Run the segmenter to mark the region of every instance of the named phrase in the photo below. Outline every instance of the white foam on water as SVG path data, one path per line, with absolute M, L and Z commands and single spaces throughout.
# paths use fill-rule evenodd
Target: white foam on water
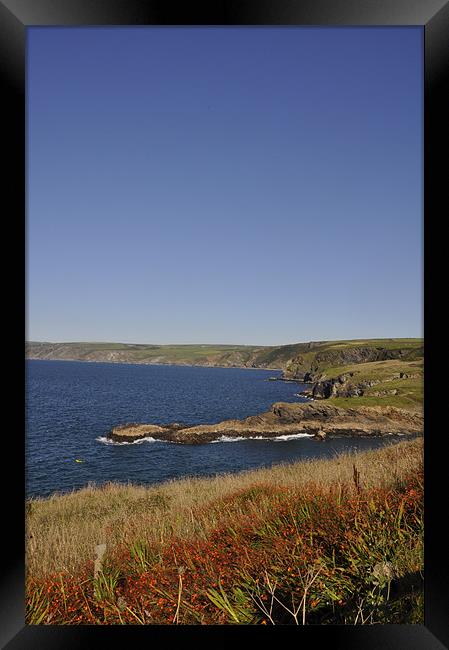
M 95 439 L 104 444 L 121 446 L 124 445 L 128 445 L 139 444 L 147 442 L 157 442 L 157 440 L 150 436 L 133 441 L 129 442 L 124 441 L 122 442 L 118 442 L 110 439 L 104 436 L 100 436 Z
M 241 437 L 229 437 L 222 435 L 221 437 L 215 440 L 209 442 L 211 443 L 208 444 L 212 444 L 222 442 L 235 442 L 247 439 L 249 438 Z
M 274 437 L 262 436 L 242 436 L 234 437 L 223 435 L 219 438 L 208 443 L 209 444 L 220 443 L 224 442 L 228 443 L 233 442 L 238 442 L 248 440 L 255 440 L 279 442 L 303 438 L 313 438 L 314 434 L 299 433 L 297 434 L 285 434 Z M 102 444 L 119 446 L 141 444 L 146 442 L 150 443 L 157 442 L 162 442 L 174 444 L 184 444 L 176 441 L 159 440 L 150 436 L 129 442 L 123 441 L 120 442 L 112 440 L 105 436 L 100 436 L 95 439 Z
M 299 433 L 297 434 L 287 434 L 279 436 L 273 439 L 276 441 L 281 441 L 294 439 L 305 438 L 313 438 L 314 434 Z
M 314 437 L 314 434 L 297 433 L 299 434 L 287 434 L 274 437 L 260 436 L 251 436 L 231 437 L 223 435 L 219 438 L 210 442 L 210 444 L 222 442 L 235 442 L 247 440 L 256 440 L 271 441 L 280 442 L 293 439 L 306 438 Z

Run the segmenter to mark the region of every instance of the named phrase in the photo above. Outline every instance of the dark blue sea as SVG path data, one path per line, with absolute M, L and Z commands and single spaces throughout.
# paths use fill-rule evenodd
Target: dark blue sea
M 297 402 L 305 399 L 294 395 L 302 389 L 302 384 L 267 380 L 273 376 L 280 376 L 280 372 L 248 369 L 99 363 L 28 360 L 26 375 L 26 492 L 28 497 L 45 496 L 81 488 L 90 483 L 100 484 L 111 481 L 125 483 L 152 484 L 187 475 L 207 476 L 250 469 L 315 457 L 330 457 L 344 451 L 376 448 L 393 441 L 393 437 L 372 439 L 340 438 L 320 442 L 308 437 L 294 438 L 288 437 L 271 440 L 250 439 L 194 445 L 186 445 L 146 440 L 131 444 L 113 444 L 107 442 L 105 436 L 114 425 L 130 422 L 164 424 L 175 421 L 188 424 L 212 423 L 231 418 L 242 418 L 265 411 L 276 401 Z

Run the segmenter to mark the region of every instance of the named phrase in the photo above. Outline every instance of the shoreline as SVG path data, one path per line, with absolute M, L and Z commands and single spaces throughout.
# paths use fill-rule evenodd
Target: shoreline
M 413 413 L 394 407 L 359 406 L 346 409 L 323 403 L 325 400 L 314 401 L 306 399 L 300 402 L 275 402 L 268 411 L 241 419 L 230 419 L 212 424 L 187 425 L 175 422 L 164 425 L 145 423 L 130 423 L 117 425 L 107 432 L 105 438 L 117 443 L 132 442 L 150 438 L 163 442 L 173 442 L 181 444 L 196 445 L 208 443 L 225 438 L 260 438 L 273 439 L 283 436 L 293 436 L 308 435 L 319 441 L 338 436 L 355 437 L 381 437 L 397 434 L 408 435 L 421 433 L 423 428 L 423 418 L 421 414 Z
M 133 361 L 120 361 L 108 360 L 106 361 L 94 359 L 61 359 L 33 357 L 25 357 L 25 361 L 45 361 L 66 362 L 93 363 L 99 363 L 119 365 L 135 365 L 139 366 L 143 365 L 148 366 L 175 366 L 180 367 L 211 368 L 234 369 L 255 370 L 270 371 L 283 372 L 283 368 L 269 367 L 239 366 L 234 365 L 224 366 L 220 365 L 198 364 L 177 363 L 169 362 L 160 362 L 156 363 L 141 361 L 143 362 Z M 288 379 L 284 381 L 294 381 L 298 383 L 306 383 L 299 380 L 292 380 Z
M 383 436 L 386 443 L 378 447 L 356 450 L 343 450 L 332 456 L 318 456 L 308 457 L 275 463 L 268 467 L 264 466 L 241 469 L 237 471 L 228 470 L 221 472 L 209 474 L 186 474 L 150 483 L 130 480 L 120 480 L 91 482 L 81 487 L 57 490 L 45 495 L 30 494 L 25 496 L 25 503 L 46 503 L 55 499 L 69 500 L 88 492 L 106 492 L 112 490 L 134 490 L 149 492 L 175 488 L 179 485 L 188 484 L 203 484 L 212 483 L 218 485 L 229 482 L 234 483 L 256 476 L 270 475 L 285 472 L 290 473 L 295 467 L 312 468 L 319 466 L 324 466 L 338 473 L 340 469 L 341 460 L 347 458 L 355 459 L 368 456 L 388 453 L 388 449 L 413 445 L 423 446 L 423 434 L 413 434 L 409 436 Z M 299 475 L 297 480 L 302 480 Z

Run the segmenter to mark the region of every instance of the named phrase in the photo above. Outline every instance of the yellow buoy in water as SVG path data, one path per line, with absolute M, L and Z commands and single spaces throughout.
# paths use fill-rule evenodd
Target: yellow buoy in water
M 84 462 L 84 461 L 79 459 L 75 459 L 75 462 L 80 463 Z

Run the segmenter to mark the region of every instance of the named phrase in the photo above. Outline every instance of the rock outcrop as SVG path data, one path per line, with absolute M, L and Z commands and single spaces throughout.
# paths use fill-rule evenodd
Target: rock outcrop
M 158 440 L 189 444 L 198 444 L 210 442 L 225 437 L 253 437 L 274 438 L 282 435 L 305 434 L 313 436 L 318 440 L 334 436 L 381 436 L 393 434 L 417 434 L 423 431 L 423 415 L 397 408 L 380 406 L 371 407 L 341 408 L 321 403 L 274 403 L 270 411 L 240 420 L 226 420 L 220 423 L 189 426 L 176 423 L 170 425 L 138 424 L 122 425 L 114 428 L 107 436 L 112 440 L 118 442 L 131 442 L 151 436 Z
M 389 377 L 384 376 L 377 379 L 359 379 L 356 372 L 348 372 L 333 378 L 316 381 L 311 387 L 303 390 L 301 394 L 316 399 L 328 399 L 334 397 L 359 397 L 364 395 L 367 389 L 377 385 L 400 380 L 413 379 L 421 377 L 418 373 L 408 373 L 404 372 L 392 373 Z M 386 389 L 369 393 L 373 396 L 392 395 L 399 394 L 397 389 Z

